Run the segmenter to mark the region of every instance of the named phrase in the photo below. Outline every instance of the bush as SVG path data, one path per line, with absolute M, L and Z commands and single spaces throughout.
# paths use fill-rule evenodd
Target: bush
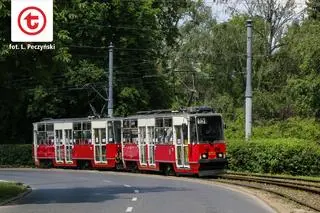
M 278 121 L 265 121 L 261 122 L 257 121 L 254 122 L 252 128 L 252 137 L 257 140 L 262 138 L 283 139 L 293 139 L 291 138 L 301 139 L 309 141 L 317 141 L 320 145 L 320 123 L 312 118 L 304 118 L 294 117 L 286 120 Z M 244 113 L 239 111 L 233 121 L 227 120 L 225 121 L 227 125 L 227 129 L 225 130 L 225 134 L 226 138 L 233 139 L 243 139 L 245 134 L 244 127 L 245 123 L 244 118 L 245 117 Z
M 229 141 L 227 144 L 228 149 L 229 169 L 234 171 L 245 172 L 281 174 L 300 175 L 320 175 L 320 146 L 315 143 L 297 139 L 263 139 L 259 140 L 255 140 L 247 142 L 239 140 Z
M 32 156 L 32 145 L 30 144 L 3 144 L 5 145 L 0 145 L 0 166 L 4 167 L 5 166 L 12 166 L 16 167 L 27 166 L 33 166 L 34 164 Z

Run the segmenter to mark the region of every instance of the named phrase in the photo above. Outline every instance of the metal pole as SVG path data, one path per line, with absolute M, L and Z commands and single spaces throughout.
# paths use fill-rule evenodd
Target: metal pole
M 252 74 L 252 20 L 247 20 L 247 68 L 246 83 L 245 102 L 245 114 L 246 112 L 245 119 L 245 136 L 246 140 L 249 140 L 251 136 L 252 122 L 252 87 L 251 83 L 252 79 L 251 72 Z
M 108 117 L 113 117 L 113 46 L 112 42 L 110 42 L 109 49 L 109 81 L 109 85 L 108 93 L 109 91 L 108 98 Z

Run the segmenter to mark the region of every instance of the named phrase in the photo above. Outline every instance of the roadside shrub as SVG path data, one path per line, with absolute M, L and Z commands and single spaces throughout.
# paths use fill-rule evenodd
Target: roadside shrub
M 30 144 L 1 144 L 0 147 L 0 167 L 19 167 L 32 166 L 34 165 L 32 155 L 32 145 Z
M 294 117 L 285 120 L 279 121 L 274 120 L 266 121 L 255 121 L 253 125 L 252 131 L 253 135 L 253 139 L 256 140 L 263 138 L 282 139 L 287 139 L 291 140 L 293 138 L 299 139 L 303 139 L 309 141 L 316 141 L 320 146 L 320 123 L 313 118 L 304 118 Z M 245 116 L 243 112 L 240 113 L 238 112 L 234 120 L 226 120 L 227 128 L 225 131 L 226 138 L 237 139 L 243 139 L 245 134 L 244 127 L 245 123 L 244 118 Z
M 320 146 L 315 143 L 297 139 L 264 139 L 258 140 L 258 139 L 247 142 L 240 140 L 233 140 L 227 142 L 228 149 L 229 169 L 235 171 L 246 172 L 280 174 L 301 175 L 320 175 Z

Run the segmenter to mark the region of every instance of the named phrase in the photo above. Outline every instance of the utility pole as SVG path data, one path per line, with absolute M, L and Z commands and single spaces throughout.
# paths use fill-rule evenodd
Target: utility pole
M 108 90 L 106 86 L 106 92 L 108 95 L 108 117 L 113 117 L 113 46 L 112 42 L 110 42 L 109 49 L 109 77 L 108 75 L 109 81 L 109 88 Z
M 252 20 L 247 20 L 247 26 L 246 24 L 247 30 L 247 65 L 246 82 L 245 101 L 245 140 L 249 140 L 251 136 L 252 122 L 252 87 L 251 83 L 252 79 L 251 72 L 252 74 Z

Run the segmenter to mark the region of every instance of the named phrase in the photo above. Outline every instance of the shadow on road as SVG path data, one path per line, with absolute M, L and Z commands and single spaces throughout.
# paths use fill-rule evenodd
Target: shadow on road
M 13 204 L 7 204 L 10 205 L 35 204 L 65 203 L 96 203 L 103 202 L 108 200 L 121 199 L 121 198 L 126 199 L 133 196 L 132 195 L 134 192 L 134 188 L 127 188 L 121 185 L 117 186 L 110 186 L 90 187 L 66 188 L 68 189 L 62 188 L 40 189 L 33 190 L 33 192 L 26 197 L 18 201 Z M 185 188 L 169 187 L 138 187 L 139 194 L 151 193 L 156 192 L 181 191 L 186 191 L 190 190 Z

